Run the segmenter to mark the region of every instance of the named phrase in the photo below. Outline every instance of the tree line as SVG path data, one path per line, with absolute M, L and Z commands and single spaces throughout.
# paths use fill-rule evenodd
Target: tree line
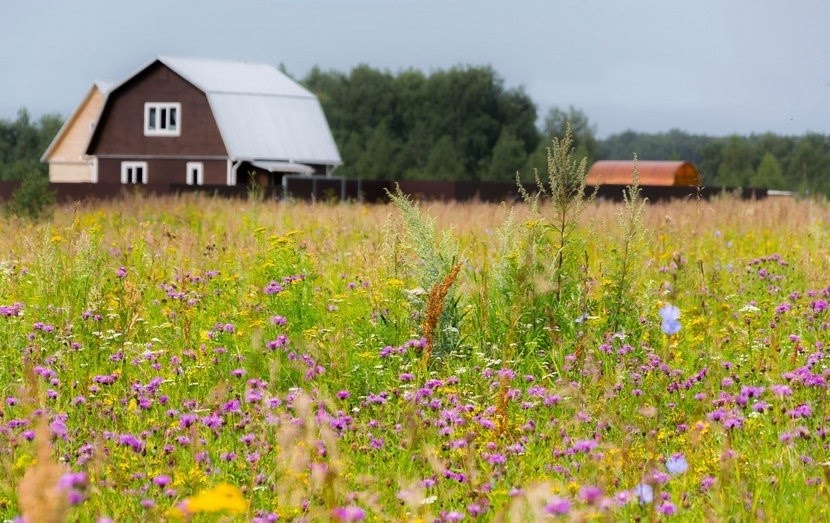
M 47 165 L 40 162 L 41 157 L 59 130 L 63 122 L 62 116 L 55 114 L 42 115 L 38 120 L 33 120 L 25 108 L 19 111 L 15 120 L 0 119 L 0 181 L 21 180 L 33 174 L 43 177 L 47 176 L 48 170 Z
M 462 181 L 512 181 L 518 171 L 525 180 L 531 178 L 534 169 L 546 170 L 546 151 L 553 137 L 562 136 L 568 122 L 573 130 L 577 157 L 587 156 L 588 161 L 631 158 L 636 153 L 641 160 L 688 160 L 701 170 L 705 186 L 760 187 L 830 195 L 830 137 L 812 132 L 801 136 L 782 136 L 770 133 L 746 136 L 713 137 L 676 130 L 660 133 L 623 132 L 598 140 L 595 126 L 581 109 L 553 107 L 540 118 L 536 104 L 522 88 L 508 87 L 490 66 L 465 66 L 426 73 L 412 69 L 394 74 L 361 64 L 348 73 L 313 68 L 300 82 L 318 96 L 344 161 L 337 174 L 352 178 L 375 179 L 428 179 Z M 46 166 L 38 161 L 63 122 L 59 115 L 46 115 L 35 121 L 23 108 L 15 120 L 0 120 L 0 180 L 19 179 L 33 172 L 46 176 Z

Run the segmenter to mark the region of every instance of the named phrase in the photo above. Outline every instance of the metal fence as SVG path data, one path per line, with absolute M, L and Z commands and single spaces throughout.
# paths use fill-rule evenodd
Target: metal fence
M 394 192 L 398 186 L 403 193 L 420 200 L 510 202 L 519 200 L 519 193 L 515 183 L 406 180 L 399 181 L 387 180 L 333 179 L 292 177 L 287 187 L 261 187 L 251 188 L 243 186 L 200 186 L 169 184 L 155 184 L 133 185 L 77 183 L 54 183 L 49 185 L 59 202 L 116 199 L 134 194 L 151 195 L 170 195 L 191 193 L 195 192 L 227 198 L 246 198 L 252 195 L 268 199 L 283 199 L 290 198 L 302 200 L 327 201 L 349 200 L 375 203 L 388 201 L 387 191 Z M 662 201 L 674 199 L 706 199 L 728 192 L 744 199 L 762 199 L 768 196 L 767 189 L 736 189 L 717 187 L 663 187 L 641 186 L 642 195 L 652 201 Z M 596 188 L 597 199 L 622 201 L 624 185 L 604 185 Z M 0 200 L 7 200 L 19 186 L 19 182 L 0 182 Z M 592 193 L 595 188 L 589 186 L 585 192 Z

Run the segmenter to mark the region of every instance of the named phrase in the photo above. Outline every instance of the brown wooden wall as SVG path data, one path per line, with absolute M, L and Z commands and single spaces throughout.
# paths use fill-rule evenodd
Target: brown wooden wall
M 157 61 L 110 94 L 89 146 L 88 153 L 99 157 L 99 183 L 120 183 L 120 161 L 146 160 L 154 165 L 148 165 L 148 170 L 157 183 L 163 181 L 159 176 L 172 176 L 167 183 L 184 183 L 184 162 L 189 161 L 201 161 L 205 163 L 205 183 L 226 183 L 226 167 L 223 159 L 220 179 L 208 158 L 226 158 L 227 153 L 205 94 L 161 63 Z M 179 116 L 180 136 L 144 136 L 144 106 L 145 102 L 177 102 L 181 104 L 181 112 Z M 176 163 L 181 162 L 181 169 Z
M 99 160 L 99 174 L 98 183 L 121 183 L 121 161 L 147 161 L 148 182 L 154 185 L 161 184 L 186 184 L 186 165 L 188 161 L 201 161 L 203 165 L 203 179 L 204 185 L 227 185 L 227 160 L 171 159 L 158 158 L 149 159 L 126 156 L 122 158 L 104 158 Z

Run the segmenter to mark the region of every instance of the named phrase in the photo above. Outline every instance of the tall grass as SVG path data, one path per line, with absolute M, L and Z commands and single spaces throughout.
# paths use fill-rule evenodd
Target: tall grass
M 569 223 L 563 252 L 560 229 L 540 227 L 540 217 L 557 216 L 551 200 L 513 206 L 400 201 L 396 205 L 324 204 L 225 201 L 196 196 L 148 197 L 56 208 L 50 221 L 37 223 L 4 216 L 0 248 L 0 389 L 3 399 L 0 423 L 0 518 L 38 520 L 189 520 L 471 520 L 522 521 L 543 519 L 659 520 L 674 514 L 684 520 L 827 520 L 827 411 L 830 362 L 826 354 L 830 206 L 813 200 L 641 202 L 634 191 L 628 205 L 592 200 Z M 455 299 L 457 339 L 445 351 L 425 336 L 442 331 L 438 311 Z M 662 331 L 660 307 L 678 306 L 681 329 L 673 335 Z M 419 241 L 410 229 L 424 228 Z

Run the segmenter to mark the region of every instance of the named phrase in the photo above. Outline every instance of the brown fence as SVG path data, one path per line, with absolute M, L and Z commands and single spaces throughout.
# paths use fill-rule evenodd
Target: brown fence
M 388 202 L 387 191 L 394 192 L 397 185 L 406 194 L 420 200 L 468 201 L 475 200 L 488 202 L 515 201 L 520 198 L 515 183 L 483 182 L 462 182 L 407 180 L 398 181 L 382 180 L 346 180 L 343 186 L 340 180 L 312 179 L 291 179 L 287 194 L 283 194 L 282 187 L 265 187 L 257 190 L 264 198 L 271 199 L 293 198 L 307 200 L 328 201 L 339 200 L 342 192 L 347 200 L 356 200 L 370 202 Z M 73 183 L 49 184 L 59 202 L 114 199 L 134 194 L 155 195 L 180 194 L 196 192 L 228 198 L 247 198 L 252 190 L 243 186 L 198 186 L 157 184 L 135 185 Z M 661 187 L 641 186 L 643 196 L 652 201 L 660 201 L 674 199 L 707 199 L 726 191 L 746 199 L 761 199 L 767 197 L 767 189 L 734 189 L 714 187 Z M 622 200 L 624 185 L 604 185 L 597 188 L 597 198 L 617 201 Z M 0 200 L 7 200 L 19 186 L 19 182 L 0 181 Z M 589 187 L 586 192 L 591 193 L 595 188 Z

